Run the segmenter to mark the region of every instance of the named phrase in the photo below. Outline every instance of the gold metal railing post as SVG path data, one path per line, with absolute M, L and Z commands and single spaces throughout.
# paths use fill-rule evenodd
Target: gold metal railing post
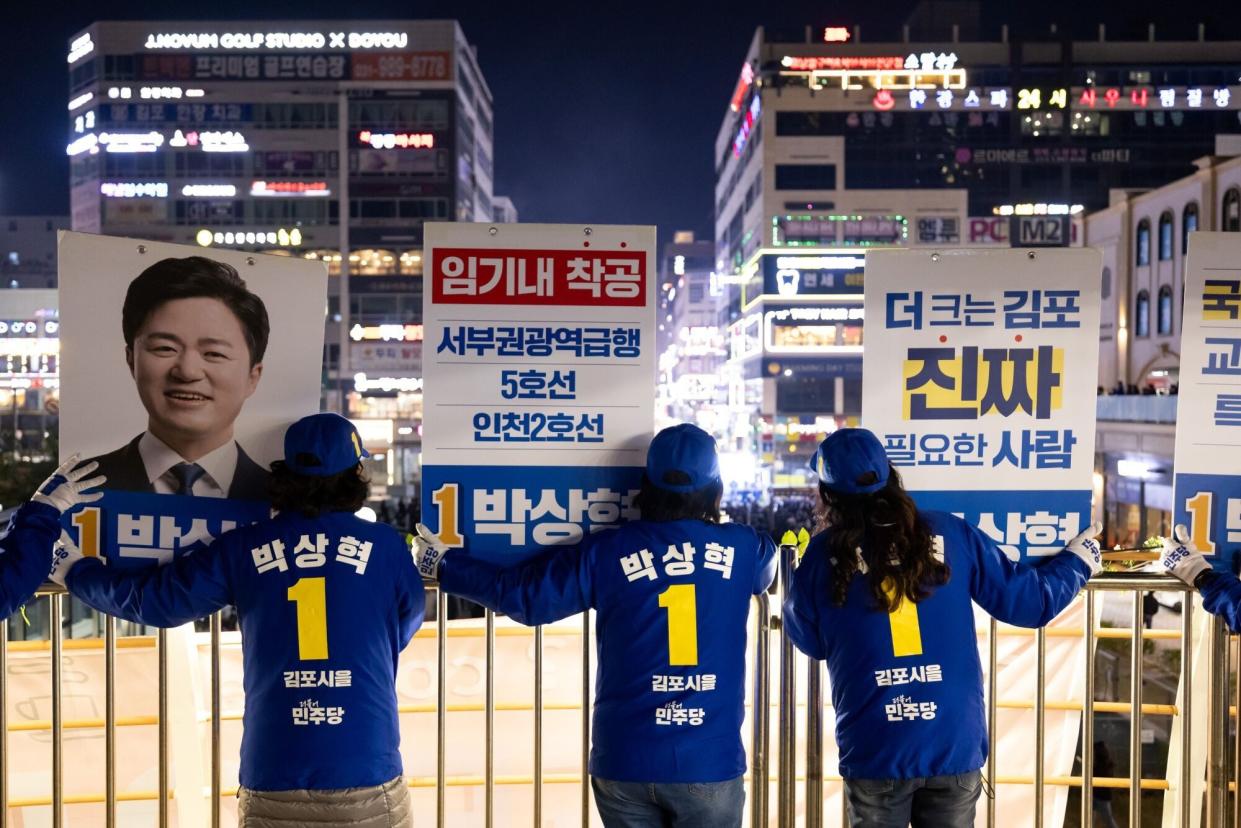
M 447 598 L 442 588 L 436 585 L 437 617 L 436 635 L 437 641 L 437 702 L 436 707 L 437 721 L 436 810 L 437 828 L 446 828 L 446 761 L 447 653 Z
M 988 650 L 989 655 L 987 705 L 988 753 L 986 771 L 989 787 L 987 806 L 987 828 L 996 828 L 998 790 L 996 745 L 997 741 L 997 703 L 998 681 L 998 622 L 992 617 L 989 622 Z
M 53 828 L 60 828 L 64 825 L 63 818 L 63 763 L 62 654 L 63 646 L 62 608 L 62 594 L 57 593 L 50 596 L 49 633 L 51 641 L 52 753 L 52 820 Z
M 7 683 L 8 669 L 7 661 L 8 651 L 8 619 L 0 619 L 0 828 L 8 828 L 8 801 L 9 797 L 8 774 L 8 719 L 7 715 L 8 693 Z
M 768 824 L 769 754 L 770 724 L 770 668 L 769 643 L 771 624 L 770 600 L 766 591 L 755 596 L 757 618 L 756 629 L 754 682 L 752 716 L 751 799 L 751 828 L 765 828 Z
M 543 745 L 543 677 L 544 631 L 542 626 L 537 626 L 534 632 L 534 702 L 533 811 L 533 824 L 537 827 L 542 825 Z
M 116 618 L 105 614 L 104 624 L 105 640 L 105 817 L 106 828 L 117 828 L 117 807 L 116 774 L 117 765 L 116 744 Z
M 822 680 L 823 663 L 816 659 L 808 659 L 807 698 L 806 772 L 804 809 L 806 828 L 822 828 L 823 820 L 823 684 Z
M 1142 744 L 1141 739 L 1143 676 L 1143 591 L 1136 589 L 1133 593 L 1133 611 L 1132 615 L 1133 631 L 1131 655 L 1131 676 L 1130 699 L 1131 708 L 1130 741 L 1129 792 L 1130 797 L 1129 824 L 1132 828 L 1141 828 L 1142 796 L 1141 784 L 1142 772 Z
M 1184 826 L 1189 826 L 1191 813 L 1192 769 L 1191 760 L 1193 707 L 1192 703 L 1193 689 L 1193 652 L 1192 627 L 1195 593 L 1191 591 L 1183 594 L 1182 603 L 1181 656 L 1181 763 L 1179 780 L 1180 792 L 1180 823 Z
M 591 630 L 590 609 L 583 611 L 582 646 L 582 660 L 583 664 L 582 681 L 582 733 L 581 756 L 582 777 L 581 782 L 581 816 L 583 828 L 589 828 L 591 792 L 589 769 L 590 737 L 591 733 L 591 663 L 590 634 Z
M 485 803 L 485 827 L 490 828 L 494 825 L 494 805 L 495 783 L 494 761 L 495 749 L 495 612 L 488 608 L 485 612 L 485 648 L 486 652 L 485 675 L 485 781 L 484 789 Z
M 1036 630 L 1036 674 L 1035 725 L 1034 804 L 1034 828 L 1043 828 L 1044 817 L 1045 757 L 1046 681 L 1046 629 L 1041 627 Z
M 779 715 L 779 762 L 777 782 L 778 804 L 778 824 L 782 826 L 792 826 L 795 816 L 796 744 L 796 677 L 794 648 L 781 615 L 780 656 L 780 692 Z M 780 546 L 780 588 L 782 599 L 786 599 L 790 589 L 796 554 L 796 546 Z
M 1083 782 L 1081 792 L 1081 826 L 1093 826 L 1094 718 L 1094 709 L 1096 689 L 1095 674 L 1095 591 L 1088 588 L 1085 592 L 1085 615 L 1084 634 L 1086 654 L 1085 691 L 1082 725 L 1082 766 Z
M 221 794 L 222 761 L 221 752 L 221 656 L 220 652 L 222 624 L 221 612 L 215 612 L 210 617 L 210 693 L 211 737 L 210 792 L 211 796 L 210 819 L 210 828 L 219 828 L 221 816 L 220 800 Z
M 168 638 L 166 629 L 160 628 L 157 633 L 158 685 L 158 783 L 159 787 L 158 818 L 159 828 L 168 828 L 169 824 L 169 708 L 168 685 Z

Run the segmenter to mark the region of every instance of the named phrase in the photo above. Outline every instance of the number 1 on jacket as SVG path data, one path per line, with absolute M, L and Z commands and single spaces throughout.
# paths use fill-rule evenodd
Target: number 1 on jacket
M 325 578 L 321 577 L 302 578 L 287 590 L 287 599 L 296 603 L 298 639 L 299 661 L 324 660 L 328 658 L 328 649 L 325 586 Z
M 668 610 L 668 635 L 669 665 L 674 666 L 694 666 L 698 665 L 696 626 L 696 593 L 694 584 L 680 584 L 671 586 L 658 596 L 659 606 Z
M 917 604 L 909 600 L 904 596 L 900 596 L 900 602 L 896 609 L 889 612 L 889 621 L 892 635 L 893 653 L 896 657 L 919 655 L 923 653 Z M 884 581 L 883 589 L 891 597 L 894 593 L 894 586 L 889 579 Z

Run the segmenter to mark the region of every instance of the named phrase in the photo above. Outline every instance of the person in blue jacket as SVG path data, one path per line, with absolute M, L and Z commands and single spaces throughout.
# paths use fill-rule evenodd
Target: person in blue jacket
M 984 533 L 949 513 L 917 510 L 876 436 L 866 429 L 841 429 L 826 437 L 811 462 L 819 478 L 821 531 L 810 540 L 783 606 L 783 621 L 795 646 L 812 658 L 826 660 L 830 676 L 840 761 L 851 825 L 878 828 L 901 826 L 952 828 L 972 826 L 988 745 L 980 658 L 977 651 L 973 601 L 1000 621 L 1027 627 L 1043 626 L 1066 607 L 1090 576 L 1101 568 L 1096 525 L 1074 538 L 1064 550 L 1037 568 L 1012 562 Z
M 423 621 L 425 594 L 408 545 L 393 528 L 355 517 L 369 490 L 360 460 L 367 455 L 351 422 L 336 414 L 321 413 L 298 420 L 285 433 L 284 460 L 271 464 L 273 518 L 236 529 L 162 567 L 138 572 L 117 570 L 66 545 L 60 552 L 52 575 L 89 606 L 129 620 L 161 627 L 178 626 L 232 604 L 238 609 L 242 640 L 245 704 L 240 762 L 239 823 L 243 828 L 331 824 L 370 828 L 412 825 L 411 809 L 402 767 L 395 681 L 398 657 Z
M 45 581 L 52 564 L 52 550 L 62 531 L 60 523 L 61 514 L 81 504 L 95 501 L 102 497 L 102 493 L 85 491 L 99 485 L 105 479 L 101 477 L 86 478 L 99 467 L 97 463 L 87 463 L 75 469 L 80 457 L 75 454 L 40 485 L 30 500 L 15 513 L 6 532 L 0 540 L 0 623 L 28 601 Z
M 1241 582 L 1233 572 L 1220 570 L 1230 566 L 1235 553 L 1214 555 L 1209 558 L 1198 551 L 1184 525 L 1176 525 L 1172 538 L 1163 538 L 1160 564 L 1164 571 L 1178 578 L 1188 585 L 1197 589 L 1202 596 L 1204 609 L 1223 618 L 1232 632 L 1241 632 Z
M 714 440 L 697 426 L 682 424 L 662 430 L 649 445 L 645 473 L 637 500 L 642 519 L 591 535 L 575 545 L 556 547 L 519 565 L 504 568 L 447 548 L 420 523 L 415 543 L 421 572 L 439 579 L 442 588 L 531 625 L 549 623 L 592 608 L 597 610 L 598 668 L 589 769 L 599 814 L 608 828 L 647 826 L 722 828 L 741 826 L 746 758 L 740 734 L 743 712 L 747 620 L 752 596 L 769 588 L 775 573 L 775 543 L 746 526 L 718 523 L 722 486 Z

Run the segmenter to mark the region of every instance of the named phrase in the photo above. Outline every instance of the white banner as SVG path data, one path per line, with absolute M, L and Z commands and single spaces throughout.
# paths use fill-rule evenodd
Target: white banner
M 638 486 L 653 428 L 655 365 L 655 229 L 646 227 L 435 223 L 426 225 L 423 364 L 425 396 L 423 436 L 424 519 L 450 546 L 466 543 L 472 553 L 504 556 L 581 537 L 583 531 L 636 515 L 631 499 Z
M 1188 525 L 1196 547 L 1206 554 L 1232 554 L 1241 549 L 1241 234 L 1196 232 L 1190 235 L 1185 276 L 1180 378 L 1176 425 L 1174 496 L 1175 523 Z
M 993 537 L 1011 557 L 1053 554 L 1089 523 L 1094 451 L 1101 256 L 1094 250 L 1015 250 L 889 251 L 868 252 L 865 283 L 866 344 L 863 371 L 863 425 L 875 432 L 921 506 L 959 513 Z

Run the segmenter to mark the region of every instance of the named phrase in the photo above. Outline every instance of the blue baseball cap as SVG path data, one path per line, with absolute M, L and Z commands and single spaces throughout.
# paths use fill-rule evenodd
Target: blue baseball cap
M 829 490 L 845 494 L 861 494 L 872 493 L 884 487 L 889 479 L 889 462 L 883 446 L 871 431 L 861 428 L 844 428 L 831 433 L 822 441 L 811 460 L 810 464 L 820 480 Z M 858 482 L 869 473 L 875 473 L 875 482 L 863 484 Z
M 653 485 L 664 490 L 682 493 L 700 490 L 720 478 L 718 458 L 714 438 L 696 426 L 685 423 L 663 429 L 652 440 L 648 449 L 646 470 L 647 476 Z M 670 472 L 679 472 L 688 478 L 688 482 L 676 483 L 665 480 L 665 475 Z
M 361 459 L 371 455 L 363 447 L 355 426 L 346 418 L 331 412 L 323 412 L 301 418 L 290 426 L 285 434 L 284 449 L 286 466 L 295 473 L 312 476 L 327 477 L 341 472 L 358 464 Z

